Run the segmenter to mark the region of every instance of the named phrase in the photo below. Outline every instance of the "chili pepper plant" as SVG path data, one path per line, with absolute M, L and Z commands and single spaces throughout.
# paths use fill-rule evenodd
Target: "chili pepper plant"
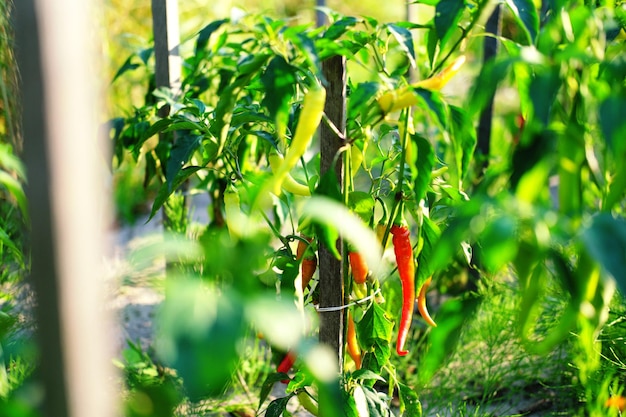
M 259 392 L 258 412 L 280 416 L 294 396 L 310 412 L 326 415 L 422 415 L 419 393 L 455 349 L 457 339 L 483 300 L 478 285 L 508 274 L 520 303 L 515 334 L 529 351 L 545 354 L 566 341 L 575 343 L 587 360 L 574 363 L 588 412 L 599 412 L 605 395 L 592 380 L 599 378 L 600 339 L 617 286 L 624 290 L 626 227 L 622 215 L 626 173 L 619 168 L 624 151 L 626 94 L 624 86 L 623 8 L 554 1 L 541 10 L 527 0 L 505 1 L 507 29 L 498 39 L 502 46 L 494 61 L 480 63 L 480 45 L 486 34 L 481 27 L 494 5 L 486 1 L 428 1 L 433 17 L 426 24 L 377 22 L 374 18 L 346 16 L 327 11 L 329 23 L 321 27 L 255 15 L 211 21 L 185 44 L 181 92 L 147 87 L 145 105 L 110 122 L 116 164 L 143 161 L 146 182 L 159 186 L 150 218 L 179 193 L 206 193 L 210 198 L 208 218 L 167 277 L 166 299 L 160 313 L 156 357 L 178 377 L 180 392 L 192 403 L 227 391 L 250 333 L 260 337 L 274 353 Z M 317 344 L 319 292 L 316 252 L 324 246 L 343 262 L 344 299 L 346 356 Z M 346 131 L 339 130 L 323 115 L 329 86 L 321 70 L 323 62 L 338 55 L 347 60 Z M 476 125 L 481 112 L 499 88 L 513 91 L 513 104 L 497 108 L 490 154 L 476 153 Z M 341 177 L 320 170 L 318 127 L 325 123 L 334 129 L 342 144 L 335 158 L 344 162 Z M 437 305 L 429 305 L 428 289 L 438 291 L 455 267 L 472 276 L 468 289 Z M 548 282 L 558 284 L 566 301 L 554 328 L 541 330 L 541 314 L 548 301 L 542 294 Z M 152 68 L 151 48 L 131 56 L 116 77 L 141 66 Z M 418 369 L 419 380 L 405 381 L 406 354 Z M 284 383 L 285 396 L 267 400 L 273 387 Z M 171 108 L 167 117 L 156 116 L 164 104 Z M 612 386 L 622 390 L 624 382 L 616 376 Z

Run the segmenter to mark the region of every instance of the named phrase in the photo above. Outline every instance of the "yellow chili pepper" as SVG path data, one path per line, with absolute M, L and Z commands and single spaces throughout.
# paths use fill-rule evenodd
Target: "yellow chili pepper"
M 309 90 L 306 94 L 303 101 L 303 106 L 299 117 L 299 121 L 289 147 L 285 155 L 284 160 L 279 169 L 275 174 L 274 194 L 278 194 L 287 175 L 304 154 L 321 121 L 324 110 L 326 95 L 326 91 L 321 85 L 316 85 Z
M 447 67 L 439 73 L 429 78 L 410 85 L 386 93 L 379 97 L 377 101 L 381 109 L 385 114 L 403 109 L 418 104 L 418 97 L 414 90 L 420 88 L 437 91 L 443 88 L 460 69 L 466 60 L 466 56 L 462 55 L 456 59 Z
M 281 186 L 283 190 L 291 193 L 297 195 L 308 196 L 312 195 L 311 194 L 309 187 L 296 181 L 289 173 L 286 173 Z M 273 149 L 268 156 L 269 165 L 273 173 L 281 172 L 280 171 L 284 161 L 283 157 L 275 151 Z

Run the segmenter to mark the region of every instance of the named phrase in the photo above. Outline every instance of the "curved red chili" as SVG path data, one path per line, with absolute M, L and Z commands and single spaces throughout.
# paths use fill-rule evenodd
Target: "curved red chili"
M 402 286 L 402 292 L 403 300 L 396 349 L 398 355 L 403 356 L 409 352 L 404 347 L 412 321 L 415 301 L 415 263 L 410 238 L 410 233 L 407 226 L 394 224 L 391 228 L 392 240 L 398 271 Z
M 296 360 L 296 355 L 293 351 L 289 351 L 279 364 L 277 368 L 277 372 L 280 373 L 287 373 L 290 371 Z M 289 383 L 289 379 L 285 379 L 280 381 L 285 384 Z

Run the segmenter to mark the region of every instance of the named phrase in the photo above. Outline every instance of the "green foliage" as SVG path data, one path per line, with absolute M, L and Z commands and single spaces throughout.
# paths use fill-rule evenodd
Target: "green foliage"
M 409 223 L 417 266 L 417 290 L 431 277 L 441 291 L 451 272 L 470 278 L 465 293 L 452 295 L 435 310 L 436 328 L 414 332 L 420 369 L 417 385 L 436 381 L 492 293 L 476 293 L 480 282 L 493 283 L 506 270 L 515 276 L 516 316 L 505 323 L 522 349 L 545 357 L 566 344 L 581 353 L 574 361 L 589 404 L 599 395 L 592 383 L 601 371 L 596 339 L 606 324 L 616 284 L 623 290 L 624 239 L 623 202 L 626 180 L 619 163 L 626 149 L 621 142 L 625 125 L 619 109 L 625 98 L 623 44 L 608 33 L 616 28 L 613 8 L 551 3 L 552 10 L 538 11 L 533 2 L 512 0 L 504 2 L 521 35 L 514 39 L 500 38 L 503 48 L 496 58 L 479 69 L 466 97 L 452 97 L 436 88 L 411 88 L 408 69 L 436 73 L 462 52 L 471 58 L 488 2 L 442 1 L 428 3 L 433 17 L 427 24 L 387 23 L 328 12 L 330 24 L 320 28 L 259 15 L 246 15 L 210 22 L 185 44 L 182 93 L 148 87 L 146 101 L 126 117 L 113 120 L 111 134 L 118 164 L 145 160 L 144 184 L 158 183 L 150 218 L 163 207 L 182 211 L 178 192 L 206 192 L 210 195 L 209 221 L 196 242 L 199 253 L 178 263 L 181 277 L 168 276 L 167 298 L 161 314 L 160 359 L 180 377 L 180 390 L 193 401 L 225 393 L 238 366 L 239 347 L 251 327 L 259 330 L 276 355 L 298 352 L 284 397 L 270 400 L 265 414 L 283 415 L 292 398 L 315 389 L 322 414 L 335 415 L 343 408 L 348 415 L 390 415 L 393 392 L 400 394 L 401 414 L 421 416 L 419 396 L 403 379 L 405 371 L 391 349 L 399 297 L 395 269 L 387 263 L 373 227 L 379 215 L 377 202 L 385 207 L 383 240 L 389 240 L 389 228 L 398 218 Z M 303 325 L 320 297 L 316 279 L 302 289 L 302 260 L 293 246 L 310 238 L 312 251 L 324 246 L 341 259 L 336 240 L 364 255 L 370 271 L 366 286 L 358 288 L 351 281 L 347 260 L 343 260 L 346 294 L 360 300 L 354 311 L 364 368 L 338 375 L 333 355 L 311 341 L 316 331 Z M 316 138 L 291 173 L 312 191 L 312 198 L 277 189 L 268 162 L 269 153 L 288 154 L 297 128 L 309 122 L 301 109 L 307 91 L 327 84 L 320 67 L 325 60 L 338 55 L 347 58 L 349 71 L 346 131 L 337 135 L 344 143 L 339 155 L 346 168 L 340 183 L 333 172 L 320 173 Z M 495 113 L 504 135 L 494 148 L 507 153 L 486 155 L 487 165 L 475 158 L 476 122 L 492 96 L 502 86 L 516 91 L 512 114 Z M 139 70 L 152 71 L 149 46 L 122 64 L 116 82 Z M 269 372 L 261 389 L 260 410 L 275 383 L 286 378 L 285 373 Z M 157 109 L 168 105 L 171 113 L 160 117 Z M 558 294 L 554 303 L 546 296 L 548 289 Z M 386 384 L 388 392 L 381 392 L 375 383 Z M 418 33 L 425 45 L 413 42 Z M 539 320 L 550 313 L 550 323 Z

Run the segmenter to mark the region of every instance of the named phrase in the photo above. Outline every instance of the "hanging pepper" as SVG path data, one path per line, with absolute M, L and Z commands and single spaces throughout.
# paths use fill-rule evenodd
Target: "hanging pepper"
M 431 317 L 428 311 L 426 304 L 426 293 L 433 277 L 429 277 L 424 283 L 420 289 L 417 301 L 418 310 L 423 319 L 431 326 L 436 327 L 437 325 Z
M 311 194 L 309 187 L 304 184 L 300 183 L 296 180 L 288 173 L 286 173 L 281 185 L 283 190 L 291 193 L 297 195 L 308 196 L 312 195 Z M 268 159 L 270 167 L 273 173 L 279 172 L 283 163 L 284 158 L 273 149 L 268 155 Z
M 294 364 L 296 360 L 296 354 L 292 351 L 288 351 L 285 356 L 279 364 L 277 368 L 277 372 L 286 374 L 290 371 Z M 280 381 L 285 384 L 289 383 L 289 379 L 285 379 Z
M 361 368 L 362 359 L 361 352 L 357 339 L 355 325 L 351 312 L 348 312 L 347 318 L 348 322 L 347 337 L 347 349 L 348 353 L 354 362 L 357 370 Z
M 399 88 L 399 89 L 387 92 L 378 98 L 377 102 L 381 110 L 386 114 L 416 105 L 419 101 L 418 94 L 413 90 L 420 88 L 437 91 L 444 87 L 449 81 L 460 69 L 465 62 L 466 58 L 463 54 L 456 59 L 447 67 L 439 73 L 434 76 L 411 85 Z
M 402 286 L 402 294 L 403 300 L 396 347 L 397 354 L 404 357 L 408 352 L 404 347 L 412 321 L 415 299 L 415 263 L 410 238 L 410 233 L 408 227 L 402 224 L 394 224 L 391 228 L 392 240 L 398 271 Z
M 301 262 L 302 291 L 306 289 L 317 268 L 317 258 L 310 245 L 312 238 L 301 234 L 302 239 L 298 239 L 298 245 L 296 251 L 296 259 Z
M 304 98 L 302 108 L 297 126 L 289 147 L 285 154 L 284 160 L 276 173 L 275 171 L 274 194 L 278 194 L 287 175 L 304 154 L 321 121 L 324 109 L 326 98 L 326 91 L 321 85 L 316 85 L 307 92 Z
M 369 273 L 369 269 L 363 257 L 359 252 L 353 251 L 349 251 L 348 255 L 349 259 L 349 263 L 351 268 L 353 277 L 356 284 L 362 284 L 366 282 L 367 277 Z

